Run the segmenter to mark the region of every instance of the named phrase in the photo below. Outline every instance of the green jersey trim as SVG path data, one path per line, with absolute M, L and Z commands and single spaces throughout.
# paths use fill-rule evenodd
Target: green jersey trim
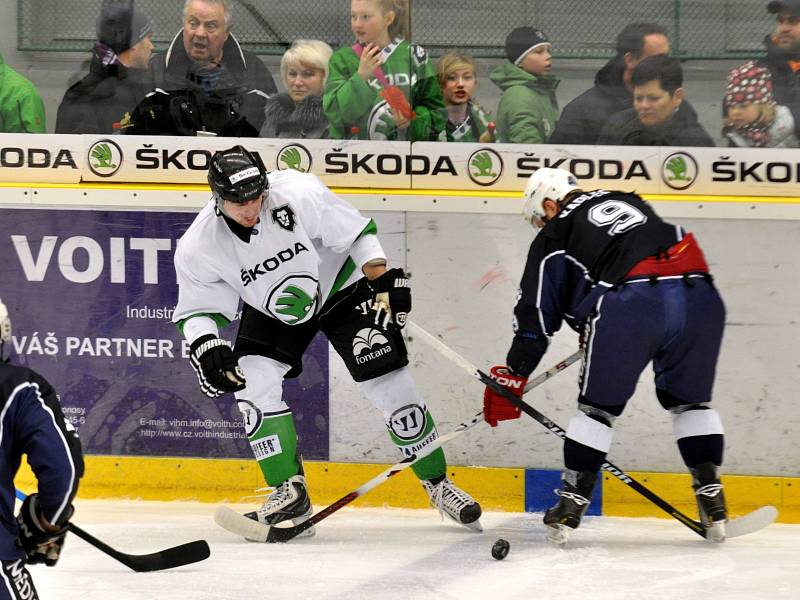
M 194 317 L 205 316 L 211 318 L 216 324 L 220 328 L 227 326 L 231 321 L 219 313 L 195 313 L 177 322 L 176 326 L 182 335 L 183 333 L 185 323 L 190 319 Z

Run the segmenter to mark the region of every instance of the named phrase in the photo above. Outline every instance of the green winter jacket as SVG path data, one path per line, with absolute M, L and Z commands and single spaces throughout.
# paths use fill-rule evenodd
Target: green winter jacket
M 5 64 L 2 55 L 0 55 L 0 133 L 45 133 L 45 110 L 43 102 L 35 86 L 27 79 Z
M 496 125 L 497 141 L 503 143 L 546 143 L 554 128 L 559 112 L 555 92 L 559 80 L 551 75 L 538 76 L 527 72 L 509 62 L 504 62 L 491 73 L 490 78 L 503 91 L 497 112 Z
M 407 128 L 397 129 L 390 109 L 379 93 L 383 87 L 376 77 L 366 82 L 358 75 L 359 58 L 351 47 L 340 48 L 332 56 L 329 62 L 329 74 L 323 99 L 324 110 L 330 124 L 329 137 L 335 139 L 346 139 L 354 137 L 353 127 L 358 127 L 357 138 L 363 139 L 426 141 L 436 140 L 445 123 L 440 110 L 445 106 L 432 66 L 424 49 L 397 38 L 384 49 L 382 70 L 389 83 L 399 87 L 404 93 L 416 115 Z

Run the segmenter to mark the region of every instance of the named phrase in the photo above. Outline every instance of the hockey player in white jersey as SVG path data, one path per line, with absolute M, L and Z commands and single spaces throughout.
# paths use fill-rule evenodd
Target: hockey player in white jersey
M 297 376 L 302 370 L 301 356 L 318 331 L 324 332 L 366 397 L 383 413 L 391 439 L 405 455 L 422 454 L 437 437 L 436 426 L 410 375 L 406 350 L 401 332 L 411 307 L 411 294 L 407 277 L 401 268 L 387 269 L 386 256 L 377 237 L 376 225 L 324 186 L 316 176 L 291 170 L 267 172 L 259 156 L 238 145 L 213 155 L 208 176 L 213 195 L 179 242 L 174 259 L 180 294 L 173 318 L 190 344 L 190 360 L 204 392 L 211 397 L 233 391 L 244 418 L 248 439 L 268 486 L 276 488 L 259 509 L 245 515 L 267 525 L 289 520 L 298 525 L 312 514 L 291 408 L 282 399 L 282 379 Z M 440 447 L 412 466 L 434 506 L 456 522 L 480 531 L 480 505 L 447 478 L 445 456 Z M 240 297 L 244 305 L 234 348 L 219 337 L 219 327 L 235 319 Z

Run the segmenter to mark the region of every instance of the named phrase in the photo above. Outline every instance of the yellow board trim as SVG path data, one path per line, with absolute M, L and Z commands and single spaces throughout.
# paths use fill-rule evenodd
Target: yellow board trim
M 723 475 L 727 505 L 731 516 L 739 516 L 765 505 L 774 505 L 779 511 L 778 523 L 800 523 L 800 477 L 786 477 Z M 655 505 L 608 473 L 603 474 L 602 514 L 609 516 L 646 517 L 665 517 L 665 513 Z M 691 480 L 689 474 L 654 473 L 648 472 L 627 473 L 682 512 L 694 518 L 698 515 L 691 488 Z
M 165 501 L 182 500 L 259 504 L 266 492 L 255 492 L 266 485 L 256 462 L 251 460 L 100 456 L 85 456 L 86 472 L 79 489 L 78 498 L 122 498 Z M 524 468 L 449 467 L 448 476 L 467 492 L 479 497 L 484 510 L 523 512 L 524 508 Z M 329 505 L 386 469 L 390 465 L 336 463 L 305 461 L 304 465 L 312 501 L 317 505 Z M 427 496 L 411 470 L 407 469 L 354 502 L 353 506 L 420 508 L 428 507 Z M 35 478 L 27 465 L 23 465 L 15 480 L 16 487 L 27 493 L 36 490 Z
M 84 182 L 72 184 L 64 183 L 12 182 L 0 182 L 0 188 L 96 189 L 144 191 L 200 192 L 209 191 L 209 186 L 205 184 L 126 183 L 94 182 Z M 504 198 L 520 200 L 521 191 L 494 190 L 454 190 L 416 189 L 331 187 L 335 193 L 344 195 L 395 196 L 447 197 Z M 642 197 L 652 201 L 720 203 L 754 204 L 800 204 L 800 197 L 768 196 L 722 196 L 682 194 L 652 194 L 642 193 Z

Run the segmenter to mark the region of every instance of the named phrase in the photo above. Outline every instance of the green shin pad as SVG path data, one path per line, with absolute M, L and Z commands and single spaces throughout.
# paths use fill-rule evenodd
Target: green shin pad
M 409 405 L 394 412 L 387 423 L 390 438 L 406 457 L 415 454 L 426 453 L 426 447 L 433 443 L 438 437 L 434 420 L 426 408 L 415 405 Z M 419 479 L 424 480 L 432 479 L 444 475 L 447 467 L 444 453 L 442 448 L 438 448 L 414 464 L 411 468 Z
M 268 485 L 275 486 L 280 484 L 299 472 L 300 468 L 296 453 L 297 449 L 297 435 L 291 412 L 275 416 L 264 416 L 260 425 L 248 438 L 255 457 Z

